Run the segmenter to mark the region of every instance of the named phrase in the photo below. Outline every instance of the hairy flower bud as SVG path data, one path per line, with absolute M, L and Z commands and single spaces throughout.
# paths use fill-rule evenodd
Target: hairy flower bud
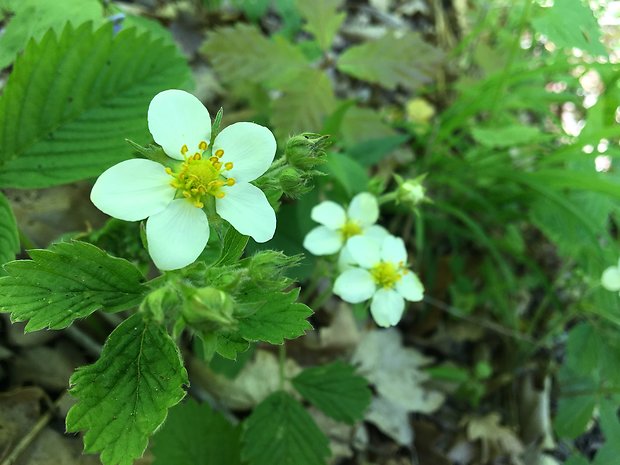
M 226 293 L 218 289 L 210 287 L 206 287 L 193 290 L 186 301 L 183 311 L 183 317 L 188 324 L 203 331 L 215 330 L 220 328 L 233 326 L 236 322 L 234 315 L 234 303 L 231 297 Z
M 312 190 L 311 178 L 309 179 L 303 172 L 296 168 L 292 167 L 287 167 L 280 172 L 279 177 L 279 181 L 280 187 L 285 195 L 292 198 L 297 198 L 306 193 Z
M 330 144 L 329 135 L 322 135 L 314 133 L 303 133 L 298 135 L 291 137 L 287 143 L 285 151 L 286 158 L 289 164 L 303 171 L 307 171 L 312 169 L 325 161 L 325 150 Z
M 427 200 L 425 187 L 423 185 L 423 181 L 427 174 L 425 174 L 412 179 L 404 179 L 396 174 L 395 178 L 398 184 L 398 188 L 396 192 L 396 201 L 412 208 L 416 208 L 421 203 Z

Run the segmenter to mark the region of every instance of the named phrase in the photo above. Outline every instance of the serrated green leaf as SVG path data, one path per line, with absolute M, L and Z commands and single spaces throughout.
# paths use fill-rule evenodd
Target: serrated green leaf
M 414 90 L 423 84 L 429 82 L 440 64 L 442 59 L 442 54 L 439 50 L 423 41 L 417 33 L 409 32 L 403 34 L 395 32 L 390 32 L 379 39 L 370 41 L 364 44 L 347 49 L 339 58 L 337 66 L 343 72 L 362 80 L 377 84 L 392 90 L 400 85 L 410 90 Z
M 327 439 L 310 416 L 297 401 L 284 392 L 276 392 L 260 403 L 244 423 L 244 429 L 242 437 L 242 459 L 252 465 L 323 465 L 330 454 Z
M 250 346 L 249 342 L 243 338 L 238 334 L 218 334 L 216 352 L 223 357 L 230 360 L 237 360 L 238 354 L 247 351 Z
M 293 385 L 302 396 L 326 414 L 337 420 L 352 424 L 363 419 L 364 413 L 371 401 L 371 394 L 367 380 L 360 376 L 355 374 L 355 368 L 341 361 L 329 364 L 306 369 L 292 380 Z
M 293 339 L 302 335 L 313 326 L 306 320 L 314 312 L 305 305 L 296 301 L 299 294 L 299 288 L 286 293 L 279 293 L 267 294 L 249 304 L 257 309 L 253 314 L 239 320 L 239 334 L 244 338 L 250 341 L 262 341 L 274 344 L 283 344 L 285 339 Z
M 201 48 L 201 52 L 212 64 L 216 72 L 224 82 L 244 82 L 260 84 L 264 85 L 282 79 L 286 74 L 293 73 L 301 67 L 306 67 L 307 63 L 302 53 L 293 45 L 281 37 L 276 37 L 272 39 L 265 37 L 257 27 L 245 24 L 239 23 L 232 27 L 221 28 L 211 33 Z
M 270 5 L 271 0 L 232 0 L 233 6 L 234 6 L 244 12 L 244 13 L 249 20 L 256 22 L 266 13 Z
M 60 32 L 66 23 L 71 22 L 75 27 L 86 21 L 102 22 L 103 18 L 103 10 L 100 2 L 96 0 L 59 0 L 51 1 L 29 0 L 13 0 L 4 5 L 12 15 L 0 38 L 0 69 L 10 64 L 25 47 L 29 40 L 33 39 L 38 40 L 50 29 Z
M 337 13 L 337 9 L 342 6 L 342 0 L 317 0 L 310 2 L 306 0 L 297 0 L 297 6 L 307 22 L 303 28 L 314 36 L 322 50 L 328 50 L 331 46 L 334 38 L 338 30 L 346 17 L 346 12 Z
M 143 297 L 145 290 L 142 284 L 143 276 L 134 265 L 123 259 L 113 257 L 89 243 L 74 241 L 54 244 L 47 250 L 29 250 L 32 260 L 21 260 L 10 262 L 4 266 L 8 276 L 0 278 L 0 312 L 10 312 L 12 321 L 28 321 L 24 331 L 33 331 L 45 328 L 61 329 L 70 325 L 74 320 L 85 317 L 97 310 L 118 311 L 138 305 Z
M 272 116 L 271 121 L 275 128 L 276 134 L 281 139 L 285 138 L 292 134 L 311 131 L 320 131 L 323 125 L 323 121 L 335 107 L 336 103 L 331 82 L 328 77 L 323 71 L 316 69 L 308 69 L 301 72 L 281 86 L 283 93 L 272 105 Z
M 249 237 L 241 234 L 232 227 L 230 227 L 224 236 L 222 243 L 222 248 L 220 257 L 214 265 L 230 265 L 236 263 L 238 259 L 242 256 L 249 239 Z
M 189 382 L 178 348 L 174 342 L 159 324 L 146 318 L 145 314 L 137 313 L 123 322 L 112 332 L 105 344 L 100 359 L 94 364 L 79 368 L 70 379 L 70 393 L 79 400 L 69 411 L 66 420 L 67 432 L 85 431 L 84 440 L 85 451 L 91 453 L 101 452 L 101 460 L 104 465 L 130 465 L 144 453 L 150 436 L 164 422 L 169 408 L 177 404 L 186 395 L 183 386 Z
M 190 398 L 188 401 L 180 404 L 171 409 L 163 428 L 154 436 L 152 451 L 155 458 L 153 465 L 240 465 L 240 442 L 241 426 L 235 427 L 220 414 L 216 412 L 207 404 L 199 404 Z
M 15 255 L 20 249 L 20 243 L 17 225 L 12 209 L 6 197 L 0 192 L 0 265 L 15 259 Z
M 380 139 L 398 135 L 396 131 L 385 123 L 383 121 L 378 111 L 374 109 L 357 107 L 350 107 L 343 116 L 340 128 L 343 140 L 346 145 L 350 147 L 373 139 Z
M 0 186 L 26 188 L 50 186 L 96 176 L 113 164 L 128 158 L 128 148 L 125 137 L 143 144 L 150 139 L 147 127 L 146 115 L 149 102 L 158 91 L 183 86 L 189 78 L 189 70 L 186 63 L 173 46 L 164 46 L 161 41 L 153 41 L 148 34 L 137 35 L 136 29 L 124 30 L 114 36 L 110 23 L 93 32 L 91 25 L 85 24 L 76 29 L 68 25 L 59 37 L 52 30 L 46 34 L 39 43 L 30 42 L 23 54 L 18 58 L 0 101 L 0 160 L 6 161 L 0 172 Z
M 601 41 L 601 33 L 599 25 L 590 8 L 580 0 L 555 0 L 552 8 L 544 8 L 539 16 L 531 21 L 536 31 L 546 36 L 560 48 L 578 48 L 594 56 L 606 55 L 607 53 Z

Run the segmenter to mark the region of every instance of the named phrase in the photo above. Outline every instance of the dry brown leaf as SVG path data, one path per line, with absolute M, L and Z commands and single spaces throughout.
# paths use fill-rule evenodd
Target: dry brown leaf
M 520 457 L 524 451 L 523 445 L 515 433 L 507 427 L 500 424 L 501 420 L 499 414 L 495 413 L 491 413 L 483 417 L 472 418 L 467 420 L 467 435 L 470 440 L 475 441 L 480 440 L 482 447 L 482 463 L 487 463 L 496 457 L 507 456 L 511 458 L 514 464 L 522 464 Z

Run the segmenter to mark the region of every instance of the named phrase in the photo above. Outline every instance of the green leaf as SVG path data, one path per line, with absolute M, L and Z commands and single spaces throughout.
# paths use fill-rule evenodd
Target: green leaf
M 331 46 L 334 38 L 338 30 L 346 17 L 346 12 L 337 13 L 337 9 L 342 6 L 342 0 L 317 0 L 310 2 L 306 0 L 297 0 L 297 6 L 307 22 L 303 28 L 313 35 L 318 43 L 322 50 L 328 50 Z
M 120 324 L 111 334 L 105 344 L 100 359 L 94 364 L 79 368 L 70 379 L 70 393 L 79 400 L 68 412 L 66 423 L 68 432 L 85 431 L 84 440 L 85 451 L 91 453 L 101 452 L 101 460 L 104 465 L 130 465 L 144 453 L 150 436 L 164 422 L 169 408 L 177 404 L 186 395 L 182 386 L 188 384 L 188 378 L 177 346 L 161 326 L 138 312 Z
M 221 28 L 209 34 L 207 41 L 201 46 L 201 51 L 210 62 L 218 75 L 222 78 L 223 82 L 243 82 L 263 84 L 281 80 L 287 73 L 293 73 L 300 68 L 308 65 L 302 53 L 291 43 L 280 37 L 276 37 L 272 39 L 265 37 L 257 27 L 245 24 L 239 23 L 232 27 Z
M 273 104 L 271 122 L 275 127 L 276 133 L 281 140 L 291 135 L 302 132 L 320 131 L 323 126 L 323 121 L 335 107 L 336 103 L 331 82 L 325 72 L 317 69 L 308 69 L 301 72 L 281 86 L 283 93 Z
M 220 257 L 214 265 L 228 265 L 235 264 L 240 257 L 242 256 L 249 239 L 249 237 L 241 234 L 232 227 L 230 227 L 224 236 L 222 243 L 222 248 Z
M 369 177 L 365 169 L 354 159 L 345 155 L 334 153 L 330 153 L 327 158 L 327 163 L 321 168 L 340 183 L 350 198 L 357 193 L 362 192 L 367 190 L 369 181 Z
M 30 42 L 23 55 L 18 58 L 0 101 L 0 161 L 6 161 L 0 173 L 0 186 L 27 188 L 50 186 L 96 176 L 111 165 L 128 158 L 129 150 L 125 137 L 145 144 L 149 139 L 146 116 L 148 105 L 153 96 L 161 90 L 182 86 L 189 78 L 188 65 L 172 45 L 163 46 L 161 41 L 153 41 L 148 34 L 137 35 L 135 29 L 124 30 L 115 36 L 109 24 L 95 31 L 88 23 L 76 29 L 67 26 L 59 37 L 53 32 L 48 32 L 39 43 Z
M 618 403 L 608 400 L 601 402 L 600 411 L 600 425 L 606 440 L 604 445 L 597 451 L 592 465 L 617 465 L 620 452 L 620 424 L 617 413 L 618 409 Z
M 552 7 L 543 9 L 539 17 L 535 18 L 532 23 L 536 31 L 546 36 L 560 48 L 578 48 L 594 56 L 607 55 L 605 48 L 601 42 L 601 32 L 597 21 L 593 14 L 591 9 L 580 0 L 555 0 Z
M 304 304 L 296 302 L 299 292 L 299 287 L 287 293 L 271 293 L 263 295 L 254 300 L 250 297 L 242 302 L 256 308 L 253 314 L 239 320 L 239 334 L 244 338 L 250 341 L 262 341 L 274 344 L 283 344 L 285 339 L 293 339 L 303 335 L 308 330 L 313 329 L 307 318 L 314 312 Z
M 6 7 L 12 15 L 0 38 L 0 69 L 5 67 L 13 61 L 19 52 L 23 50 L 31 39 L 38 40 L 50 29 L 60 32 L 66 23 L 70 22 L 75 26 L 90 20 L 101 23 L 103 14 L 101 3 L 96 0 L 59 0 L 51 1 L 29 0 L 12 0 L 1 6 Z
M 240 442 L 241 426 L 235 427 L 220 414 L 216 412 L 206 403 L 201 405 L 190 399 L 171 409 L 163 427 L 154 437 L 152 451 L 155 458 L 153 465 L 240 465 Z
M 54 244 L 47 250 L 30 250 L 29 254 L 32 260 L 21 260 L 10 262 L 4 266 L 8 276 L 0 278 L 0 312 L 11 312 L 12 321 L 28 321 L 24 331 L 33 331 L 45 328 L 61 329 L 70 325 L 74 320 L 85 317 L 99 309 L 111 312 L 127 309 L 139 304 L 144 294 L 143 277 L 134 265 L 123 259 L 113 257 L 89 243 L 74 241 Z
M 442 59 L 442 55 L 439 50 L 423 41 L 417 33 L 409 32 L 401 34 L 393 31 L 378 39 L 370 41 L 364 44 L 347 49 L 339 58 L 337 65 L 341 71 L 359 79 L 380 85 L 391 90 L 400 85 L 410 90 L 414 90 L 431 80 Z
M 558 435 L 563 438 L 574 439 L 585 431 L 587 425 L 592 418 L 594 409 L 597 403 L 596 397 L 589 395 L 578 395 L 580 396 L 560 397 L 558 404 L 558 412 L 554 420 L 554 426 Z
M 506 148 L 519 145 L 535 143 L 549 137 L 541 133 L 538 127 L 530 126 L 512 125 L 499 128 L 484 128 L 476 127 L 472 129 L 472 135 L 477 142 L 486 147 L 493 148 Z
M 250 346 L 249 342 L 237 334 L 218 334 L 216 352 L 223 357 L 230 360 L 237 360 L 239 354 L 248 350 Z
M 270 0 L 232 0 L 233 5 L 237 8 L 244 12 L 247 18 L 256 23 L 267 11 L 271 2 Z
M 326 414 L 337 420 L 352 424 L 363 419 L 364 413 L 371 401 L 371 393 L 366 379 L 355 374 L 355 370 L 352 366 L 342 362 L 337 362 L 327 365 L 319 366 L 306 369 L 292 380 L 293 385 L 302 396 Z
M 245 422 L 242 440 L 242 459 L 252 465 L 323 465 L 330 454 L 327 439 L 310 416 L 297 401 L 284 392 L 276 392 L 259 404 Z
M 11 207 L 5 196 L 0 191 L 0 265 L 15 259 L 15 254 L 19 252 L 20 248 L 19 231 L 18 233 L 17 224 Z

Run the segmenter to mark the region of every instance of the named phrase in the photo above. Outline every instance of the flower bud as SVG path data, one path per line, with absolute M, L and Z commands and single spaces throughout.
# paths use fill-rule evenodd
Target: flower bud
M 285 275 L 286 270 L 298 264 L 301 257 L 300 255 L 288 256 L 278 251 L 267 250 L 256 253 L 252 256 L 248 266 L 248 271 L 250 279 L 257 285 L 266 289 L 281 289 L 291 282 Z
M 297 168 L 287 167 L 280 172 L 279 177 L 279 184 L 284 194 L 292 198 L 297 198 L 313 189 L 312 186 L 307 176 Z
M 183 311 L 183 317 L 189 325 L 203 331 L 212 331 L 220 328 L 233 326 L 236 322 L 234 316 L 234 303 L 231 297 L 226 293 L 218 289 L 210 287 L 206 287 L 193 290 L 186 301 Z
M 285 151 L 286 158 L 289 164 L 303 171 L 310 170 L 325 161 L 325 149 L 330 145 L 329 136 L 312 133 L 303 133 L 292 137 L 288 140 Z
M 428 200 L 426 196 L 426 190 L 422 182 L 426 176 L 425 174 L 412 179 L 404 179 L 396 174 L 395 177 L 399 186 L 396 192 L 396 202 L 401 203 L 412 208 L 416 208 L 421 203 Z

